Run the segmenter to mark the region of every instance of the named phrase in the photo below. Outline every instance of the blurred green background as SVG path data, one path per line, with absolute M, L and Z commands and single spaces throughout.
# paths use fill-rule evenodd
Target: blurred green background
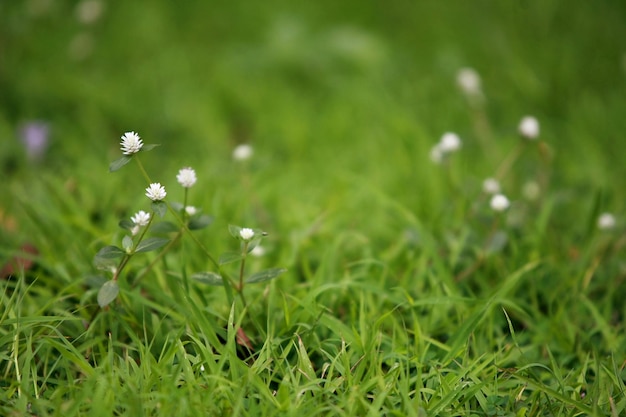
M 250 2 L 200 1 L 175 2 L 138 0 L 134 2 L 37 0 L 0 1 L 0 161 L 3 180 L 0 188 L 5 212 L 17 211 L 11 197 L 27 190 L 34 202 L 41 177 L 58 177 L 84 190 L 81 204 L 93 212 L 102 200 L 119 200 L 118 192 L 138 202 L 143 180 L 107 174 L 108 162 L 119 156 L 119 136 L 128 129 L 138 131 L 146 143 L 159 143 L 164 146 L 145 160 L 152 172 L 163 172 L 162 183 L 184 164 L 196 167 L 204 193 L 212 195 L 212 211 L 245 212 L 244 203 L 222 206 L 223 201 L 240 200 L 238 177 L 224 174 L 232 171 L 231 150 L 239 143 L 253 144 L 252 183 L 270 212 L 286 219 L 287 225 L 311 220 L 329 208 L 339 207 L 348 211 L 367 209 L 368 196 L 352 199 L 356 178 L 395 195 L 427 219 L 435 216 L 444 199 L 437 168 L 428 159 L 428 151 L 444 131 L 456 131 L 464 141 L 461 176 L 475 183 L 490 175 L 517 140 L 517 123 L 526 113 L 538 117 L 543 137 L 555 156 L 552 174 L 557 188 L 567 185 L 577 190 L 571 204 L 603 188 L 606 206 L 623 210 L 624 134 L 626 127 L 626 4 L 621 1 L 572 2 L 555 0 L 495 2 L 326 1 L 304 2 L 282 1 Z M 473 111 L 456 86 L 455 75 L 461 67 L 473 67 L 482 77 L 488 146 L 480 145 Z M 20 140 L 20 129 L 34 120 L 46 124 L 50 144 L 41 159 L 30 161 Z M 507 191 L 514 199 L 519 189 Z

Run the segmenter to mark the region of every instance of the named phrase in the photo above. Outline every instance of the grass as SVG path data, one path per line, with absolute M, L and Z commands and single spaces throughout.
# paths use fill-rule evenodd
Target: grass
M 331 2 L 298 4 L 277 1 L 240 8 L 233 4 L 140 2 L 106 6 L 101 19 L 92 24 L 77 23 L 73 3 L 32 1 L 0 4 L 0 40 L 8 47 L 0 51 L 0 169 L 0 267 L 13 264 L 13 273 L 0 276 L 0 415 L 74 416 L 91 415 L 331 415 L 620 416 L 626 411 L 624 180 L 621 133 L 625 131 L 624 8 L 615 2 L 573 5 L 560 1 L 495 5 L 483 1 L 471 5 Z M 97 303 L 98 288 L 107 277 L 93 266 L 94 255 L 105 245 L 119 245 L 124 235 L 117 222 L 149 207 L 143 192 L 147 184 L 134 163 L 107 174 L 109 163 L 120 157 L 119 136 L 129 130 L 138 130 L 145 142 L 162 145 L 140 157 L 152 179 L 166 185 L 168 202 L 183 201 L 183 192 L 174 179 L 179 168 L 192 165 L 199 176 L 188 200 L 214 218 L 209 228 L 191 232 L 214 256 L 238 248 L 228 229 L 229 223 L 268 231 L 265 256 L 246 260 L 248 273 L 275 267 L 288 268 L 280 278 L 245 287 L 246 304 L 229 301 L 222 288 L 194 282 L 192 273 L 215 270 L 203 252 L 187 234 L 161 259 L 156 251 L 135 256 L 120 278 L 120 296 L 104 310 Z M 50 128 L 50 146 L 42 160 L 30 161 L 16 135 L 20 125 L 30 120 L 44 120 Z M 512 205 L 504 214 L 492 211 L 480 185 L 516 155 L 500 182 Z M 485 105 L 472 106 L 454 84 L 458 68 L 474 67 L 482 77 Z M 429 151 L 446 130 L 459 133 L 463 148 L 440 166 L 429 161 Z M 525 114 L 534 114 L 541 123 L 540 141 L 522 141 L 516 127 Z M 255 155 L 244 164 L 231 160 L 232 149 L 241 142 L 253 144 Z M 597 219 L 602 212 L 614 213 L 618 224 L 611 230 L 598 230 Z M 16 263 L 26 243 L 37 250 L 32 264 Z M 530 200 L 524 191 L 530 181 L 540 185 L 539 197 Z M 151 272 L 133 286 L 143 269 L 156 260 Z M 236 276 L 237 264 L 224 266 L 224 272 Z

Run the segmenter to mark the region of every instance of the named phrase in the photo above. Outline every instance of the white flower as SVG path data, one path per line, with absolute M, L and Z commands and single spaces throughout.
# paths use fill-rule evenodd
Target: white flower
M 461 141 L 458 135 L 450 132 L 446 132 L 441 138 L 439 144 L 441 150 L 444 154 L 456 151 L 461 148 Z
M 538 199 L 541 193 L 541 188 L 539 184 L 537 182 L 533 181 L 528 181 L 523 185 L 522 192 L 525 198 L 532 201 Z
M 483 191 L 488 194 L 496 194 L 500 192 L 500 185 L 498 181 L 494 178 L 488 178 L 483 181 Z
M 163 200 L 166 196 L 166 192 L 164 187 L 159 183 L 153 183 L 147 188 L 146 189 L 146 196 L 152 200 L 153 201 L 158 201 Z
M 198 211 L 198 209 L 196 207 L 192 206 L 186 206 L 185 209 L 186 213 L 190 216 L 191 216 L 195 215 Z
M 142 141 L 137 133 L 130 131 L 132 132 L 127 132 L 120 138 L 122 139 L 120 143 L 122 151 L 124 155 L 130 155 L 139 152 L 143 146 Z
M 253 256 L 258 257 L 262 257 L 266 252 L 265 248 L 259 245 L 258 245 L 253 248 L 254 249 L 250 252 Z
M 599 216 L 597 224 L 598 226 L 601 230 L 609 230 L 614 228 L 616 224 L 616 220 L 614 216 L 612 214 L 608 213 L 603 213 Z
M 457 76 L 456 78 L 457 84 L 464 93 L 469 96 L 475 96 L 481 94 L 481 80 L 479 75 L 474 69 L 470 68 L 462 68 L 457 72 Z
M 253 230 L 249 228 L 243 228 L 240 230 L 240 234 L 241 238 L 247 241 L 253 238 L 254 234 L 255 234 Z
M 519 133 L 525 138 L 531 140 L 536 139 L 539 135 L 540 131 L 539 122 L 535 117 L 531 116 L 526 116 L 521 119 L 518 129 Z
M 443 158 L 443 153 L 439 144 L 437 144 L 431 148 L 430 154 L 430 158 L 434 163 L 439 164 L 442 162 Z
M 178 182 L 185 188 L 189 188 L 195 184 L 197 180 L 195 170 L 189 167 L 184 168 L 180 169 L 176 177 Z
M 245 144 L 240 144 L 234 149 L 233 154 L 233 158 L 237 161 L 243 161 L 248 159 L 252 156 L 253 152 L 253 149 L 251 145 Z
M 496 194 L 491 198 L 490 203 L 490 205 L 493 210 L 499 212 L 501 212 L 505 210 L 509 207 L 510 203 L 507 197 L 502 194 Z
M 150 217 L 150 213 L 148 213 L 142 210 L 141 210 L 135 214 L 131 219 L 135 225 L 140 226 L 145 226 L 149 223 Z

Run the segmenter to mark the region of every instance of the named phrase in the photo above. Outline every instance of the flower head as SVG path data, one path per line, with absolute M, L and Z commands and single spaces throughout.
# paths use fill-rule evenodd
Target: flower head
M 456 151 L 461 148 L 461 141 L 458 135 L 450 132 L 446 132 L 441 138 L 439 144 L 440 148 L 443 153 L 448 153 Z
M 137 133 L 130 131 L 132 132 L 127 132 L 120 138 L 122 139 L 120 143 L 122 151 L 124 155 L 130 155 L 139 152 L 143 146 L 142 141 Z
M 196 207 L 192 206 L 186 206 L 185 209 L 185 213 L 186 211 L 187 215 L 191 216 L 195 215 L 198 211 L 198 210 Z
M 146 196 L 152 200 L 153 201 L 159 201 L 163 200 L 166 196 L 166 192 L 164 187 L 159 183 L 153 183 L 148 187 L 146 189 Z
M 464 94 L 471 96 L 477 96 L 481 94 L 481 80 L 479 75 L 474 69 L 470 68 L 462 68 L 457 72 L 457 76 L 456 78 L 457 84 Z
M 247 144 L 239 144 L 233 151 L 233 158 L 237 161 L 243 161 L 248 159 L 252 156 L 253 152 L 253 149 L 251 145 Z
M 488 178 L 483 181 L 483 191 L 488 194 L 498 194 L 500 191 L 500 185 L 498 181 L 494 178 Z
M 20 129 L 19 136 L 26 150 L 28 157 L 32 160 L 40 159 L 44 154 L 48 146 L 50 129 L 46 123 L 38 121 L 32 121 L 23 125 Z
M 149 223 L 150 217 L 150 213 L 148 213 L 142 210 L 138 211 L 132 218 L 131 216 L 131 220 L 135 225 L 140 226 L 145 226 Z
M 180 169 L 177 175 L 177 180 L 183 187 L 188 188 L 194 185 L 197 180 L 195 171 L 191 167 L 187 167 Z
M 255 233 L 254 232 L 252 229 L 248 228 L 243 228 L 240 230 L 240 234 L 241 238 L 247 241 L 253 238 Z
M 505 195 L 501 194 L 495 194 L 491 199 L 490 201 L 490 205 L 493 210 L 499 212 L 501 212 L 507 209 L 510 205 L 510 203 L 508 199 Z
M 609 230 L 614 228 L 616 224 L 616 220 L 614 216 L 610 213 L 602 213 L 599 217 L 597 223 L 598 227 L 602 230 Z
M 535 117 L 531 116 L 526 116 L 522 118 L 518 127 L 518 130 L 521 136 L 529 140 L 535 140 L 539 135 L 540 131 L 539 122 Z

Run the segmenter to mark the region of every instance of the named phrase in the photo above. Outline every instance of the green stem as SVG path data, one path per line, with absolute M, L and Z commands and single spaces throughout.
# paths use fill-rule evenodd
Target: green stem
M 144 178 L 147 182 L 149 184 L 151 184 L 152 183 L 149 176 L 146 171 L 143 165 L 137 155 L 135 153 L 134 158 Z

